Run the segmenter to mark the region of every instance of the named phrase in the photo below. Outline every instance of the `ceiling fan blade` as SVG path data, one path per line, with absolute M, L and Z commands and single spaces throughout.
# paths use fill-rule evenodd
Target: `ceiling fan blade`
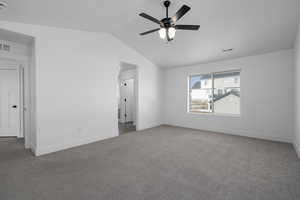
M 196 30 L 194 31 L 199 30 L 200 26 L 201 25 L 176 25 L 175 28 L 181 30 Z
M 177 12 L 172 18 L 171 16 L 172 22 L 176 22 L 177 21 L 187 13 L 191 8 L 189 6 L 185 5 L 183 5 Z
M 149 20 L 155 23 L 160 24 L 162 23 L 157 19 L 145 13 L 141 13 L 138 15 Z
M 150 33 L 151 33 L 155 32 L 161 29 L 159 28 L 151 30 L 150 30 L 139 34 L 142 36 Z

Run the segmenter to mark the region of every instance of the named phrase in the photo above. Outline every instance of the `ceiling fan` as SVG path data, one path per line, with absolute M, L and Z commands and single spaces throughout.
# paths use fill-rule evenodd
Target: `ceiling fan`
M 161 20 L 159 20 L 145 13 L 141 13 L 138 15 L 149 20 L 161 26 L 158 28 L 141 33 L 140 34 L 141 36 L 155 32 L 159 31 L 159 35 L 161 39 L 167 39 L 167 41 L 171 41 L 173 40 L 175 36 L 176 30 L 188 30 L 197 31 L 200 27 L 200 25 L 176 25 L 176 22 L 186 14 L 191 8 L 187 5 L 183 5 L 176 13 L 173 17 L 169 17 L 169 10 L 168 10 L 171 3 L 169 0 L 165 0 L 163 4 L 166 8 L 166 17 Z

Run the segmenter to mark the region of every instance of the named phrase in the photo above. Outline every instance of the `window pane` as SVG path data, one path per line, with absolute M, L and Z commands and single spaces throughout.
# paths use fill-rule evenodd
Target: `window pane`
M 218 73 L 214 74 L 214 112 L 216 113 L 229 114 L 240 114 L 240 72 L 226 72 L 222 73 Z
M 190 86 L 189 111 L 192 112 L 212 112 L 212 79 L 210 74 L 207 75 L 191 76 L 189 86 Z

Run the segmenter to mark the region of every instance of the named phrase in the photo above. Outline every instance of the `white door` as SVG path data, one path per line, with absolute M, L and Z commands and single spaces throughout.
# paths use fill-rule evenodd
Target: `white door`
M 134 85 L 134 79 L 127 79 L 129 80 L 122 81 L 121 88 L 121 122 L 134 122 L 135 120 L 135 104 Z
M 0 137 L 11 136 L 20 136 L 20 127 L 21 123 L 20 122 L 20 103 L 19 80 L 19 71 L 16 69 L 0 69 Z

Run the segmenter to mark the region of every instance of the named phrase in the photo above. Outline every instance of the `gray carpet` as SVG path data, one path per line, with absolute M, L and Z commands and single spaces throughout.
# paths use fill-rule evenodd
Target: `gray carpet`
M 300 200 L 300 163 L 291 144 L 280 143 L 220 134 L 165 126 L 142 131 L 126 134 L 119 137 L 40 157 L 33 157 L 28 151 L 24 151 L 21 144 L 12 139 L 0 139 L 0 200 L 7 200 L 155 200 L 217 200 L 221 199 L 228 200 L 275 200 L 279 199 L 286 200 Z
M 119 136 L 120 135 L 136 131 L 136 126 L 132 123 L 134 122 L 128 122 L 126 123 L 118 123 L 119 132 Z

